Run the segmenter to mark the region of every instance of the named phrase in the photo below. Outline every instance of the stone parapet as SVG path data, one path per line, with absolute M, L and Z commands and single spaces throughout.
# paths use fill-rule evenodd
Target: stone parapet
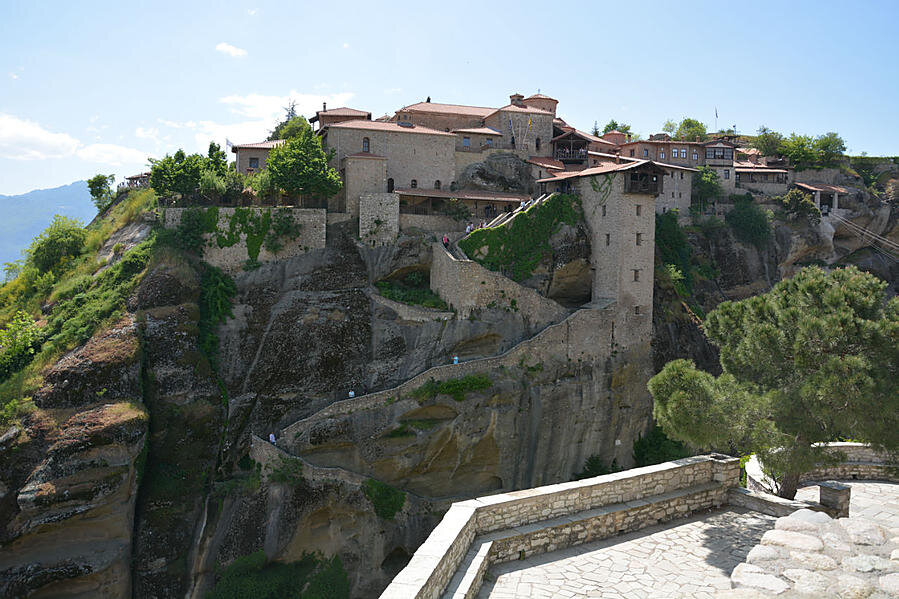
M 709 455 L 689 458 L 588 479 L 478 498 L 453 504 L 442 521 L 382 595 L 381 599 L 436 599 L 445 593 L 453 597 L 472 597 L 476 595 L 488 565 L 584 543 L 680 517 L 726 503 L 727 490 L 739 485 L 739 460 L 725 456 Z
M 465 230 L 466 224 L 464 221 L 458 221 L 450 217 L 442 215 L 428 215 L 408 214 L 400 213 L 399 218 L 399 226 L 400 230 L 417 229 L 437 233 L 461 232 Z

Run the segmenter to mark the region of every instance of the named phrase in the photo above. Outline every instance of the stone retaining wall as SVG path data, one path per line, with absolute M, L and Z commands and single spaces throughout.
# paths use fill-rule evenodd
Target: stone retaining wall
M 568 310 L 553 300 L 544 297 L 533 289 L 525 287 L 498 273 L 489 270 L 472 260 L 459 260 L 450 255 L 439 242 L 433 246 L 430 279 L 430 288 L 456 310 L 461 318 L 467 318 L 473 311 L 491 306 L 520 312 L 533 328 L 540 328 L 560 321 L 567 316 Z
M 473 499 L 454 504 L 434 531 L 383 593 L 380 599 L 435 599 L 441 596 L 458 569 L 476 536 L 497 531 L 516 529 L 512 534 L 491 541 L 484 562 L 505 561 L 573 545 L 615 534 L 622 530 L 637 530 L 666 518 L 683 516 L 693 511 L 719 506 L 726 502 L 727 490 L 739 484 L 739 459 L 719 455 L 699 456 L 582 480 Z M 478 563 L 474 584 L 479 585 L 487 563 Z M 542 527 L 538 524 L 556 518 L 570 518 L 559 525 Z M 601 508 L 615 506 L 614 510 Z
M 326 231 L 327 215 L 325 209 L 310 209 L 286 207 L 281 208 L 255 207 L 240 210 L 252 209 L 257 215 L 267 211 L 289 211 L 295 223 L 301 226 L 297 239 L 281 239 L 282 249 L 276 254 L 268 251 L 263 244 L 257 259 L 260 263 L 281 260 L 305 253 L 312 250 L 324 248 L 326 244 Z M 229 273 L 241 271 L 249 258 L 245 234 L 241 234 L 239 241 L 230 247 L 219 247 L 213 234 L 205 234 L 206 244 L 203 250 L 204 261 Z M 184 208 L 170 207 L 165 210 L 163 223 L 166 228 L 177 228 L 185 210 L 194 210 L 198 208 Z M 220 232 L 227 232 L 236 209 L 232 207 L 219 207 L 218 212 L 218 220 L 217 227 Z
M 406 214 L 401 212 L 399 216 L 399 226 L 400 230 L 405 230 L 413 228 L 437 233 L 452 232 L 460 232 L 465 230 L 466 225 L 466 221 L 458 221 L 450 217 L 442 215 L 428 215 Z

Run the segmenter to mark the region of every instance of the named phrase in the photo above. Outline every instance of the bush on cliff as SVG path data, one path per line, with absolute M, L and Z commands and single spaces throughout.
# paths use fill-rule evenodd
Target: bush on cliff
M 306 599 L 347 599 L 349 595 L 349 582 L 341 561 L 338 555 L 326 560 L 314 554 L 304 554 L 299 561 L 291 563 L 267 562 L 264 551 L 260 550 L 253 553 L 236 559 L 219 573 L 219 578 L 214 588 L 205 594 L 205 599 L 283 599 L 287 598 Z
M 771 221 L 774 215 L 762 209 L 754 203 L 751 199 L 739 198 L 735 200 L 734 208 L 725 215 L 725 221 L 731 228 L 739 240 L 752 245 L 760 249 L 766 245 L 771 237 Z
M 397 512 L 403 508 L 406 498 L 405 493 L 383 482 L 373 479 L 367 479 L 362 486 L 363 493 L 371 502 L 377 515 L 386 520 L 393 520 Z

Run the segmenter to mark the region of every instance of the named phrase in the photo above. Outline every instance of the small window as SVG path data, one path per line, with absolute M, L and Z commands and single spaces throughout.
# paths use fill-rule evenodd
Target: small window
M 634 306 L 634 314 L 636 315 L 640 315 L 641 313 L 641 311 L 640 306 Z
M 639 282 L 640 278 L 640 269 L 633 269 L 633 278 L 634 282 Z
M 678 192 L 678 198 L 682 198 L 682 192 Z
M 683 180 L 684 178 L 684 173 L 682 172 L 680 172 L 680 179 Z
M 417 180 L 413 179 L 412 179 L 410 185 L 412 189 L 416 189 L 417 187 Z
M 370 140 L 368 137 L 364 137 L 362 141 L 362 152 L 367 153 L 371 152 L 370 151 Z
M 471 143 L 470 138 L 468 137 L 463 137 L 462 143 L 463 147 L 470 147 Z
M 394 190 L 394 179 L 392 178 L 388 178 L 387 183 L 387 192 L 391 194 Z
M 678 154 L 678 149 L 676 148 L 672 148 L 671 154 L 672 156 L 672 158 L 677 158 Z
M 629 154 L 631 158 L 635 156 L 635 150 L 631 149 Z
M 643 155 L 644 157 L 648 157 L 649 156 L 649 152 L 648 149 L 643 149 Z
M 641 214 L 642 209 L 641 205 L 636 205 L 636 216 L 640 216 Z
M 253 168 L 255 169 L 259 168 L 259 158 L 257 157 L 253 157 L 249 158 L 249 168 Z
M 698 155 L 697 151 L 694 150 L 692 154 L 692 159 L 693 161 L 697 161 L 698 159 Z
M 635 244 L 638 246 L 642 245 L 642 233 L 638 232 L 635 235 Z
M 729 169 L 724 169 L 723 173 L 724 175 L 723 179 L 724 178 L 726 180 L 730 179 L 730 173 Z
M 488 147 L 492 147 L 493 145 L 493 139 L 488 137 L 485 141 L 485 145 Z
M 680 156 L 685 159 L 687 156 L 687 151 L 685 148 L 680 150 Z
M 673 198 L 675 197 L 675 193 L 673 190 L 671 193 L 671 197 Z
M 664 151 L 660 151 L 660 156 L 659 154 L 660 159 L 665 159 L 666 155 Z M 676 156 L 676 154 L 673 155 Z
M 541 148 L 541 140 L 538 136 L 535 140 L 535 148 L 538 152 Z
M 440 190 L 441 188 L 441 182 L 440 180 L 436 180 L 434 184 L 434 189 L 436 190 Z
M 607 233 L 605 235 L 605 245 L 608 246 L 610 245 L 610 235 L 611 234 Z
M 606 206 L 604 203 L 602 206 L 602 217 L 605 217 L 606 215 Z

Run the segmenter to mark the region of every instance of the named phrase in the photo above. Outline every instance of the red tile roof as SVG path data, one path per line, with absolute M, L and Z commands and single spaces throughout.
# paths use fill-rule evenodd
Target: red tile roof
M 549 169 L 565 170 L 565 165 L 561 161 L 548 157 L 530 156 L 526 162 Z
M 370 112 L 344 107 L 340 107 L 338 108 L 325 110 L 316 112 L 317 115 L 334 116 L 359 116 L 363 117 L 370 116 Z
M 617 144 L 576 129 L 571 129 L 550 140 L 555 141 L 570 135 L 575 135 L 593 143 L 598 143 L 610 146 L 616 147 Z
M 526 106 L 519 106 L 512 104 L 493 110 L 490 114 L 491 115 L 497 112 L 503 111 L 512 112 L 521 112 L 554 116 L 553 113 L 542 109 Z
M 704 145 L 708 142 L 702 142 L 675 140 L 635 140 L 623 143 L 621 146 L 628 146 L 642 143 L 647 144 L 663 144 L 686 145 Z
M 398 112 L 406 111 L 417 112 L 448 114 L 470 116 L 485 117 L 495 111 L 495 108 L 473 106 L 435 103 L 431 102 L 422 102 L 402 107 Z
M 232 152 L 235 152 L 239 149 L 271 149 L 284 143 L 287 140 L 274 140 L 268 141 L 254 143 L 238 144 L 232 144 Z
M 455 137 L 454 134 L 436 130 L 418 125 L 406 126 L 402 126 L 395 122 L 390 122 L 359 120 L 351 120 L 329 125 L 328 124 L 327 129 L 355 129 L 368 130 L 391 131 L 400 133 L 415 134 L 423 134 Z
M 503 134 L 496 130 L 489 127 L 482 127 L 478 128 L 470 128 L 456 129 L 451 132 L 456 133 L 466 133 L 470 134 L 491 135 L 502 136 Z
M 560 179 L 565 179 L 609 173 L 611 172 L 626 171 L 641 166 L 648 165 L 659 168 L 670 167 L 674 165 L 665 165 L 651 161 L 643 160 L 624 163 L 606 163 L 579 171 L 567 171 L 564 173 L 556 173 L 551 177 L 538 180 L 537 183 L 550 182 Z
M 824 184 L 818 184 L 796 183 L 796 186 L 807 190 L 816 192 L 841 193 L 848 194 L 849 192 L 846 188 Z
M 525 99 L 527 100 L 534 99 L 543 99 L 552 100 L 557 102 L 559 101 L 555 99 L 543 94 L 534 94 Z

